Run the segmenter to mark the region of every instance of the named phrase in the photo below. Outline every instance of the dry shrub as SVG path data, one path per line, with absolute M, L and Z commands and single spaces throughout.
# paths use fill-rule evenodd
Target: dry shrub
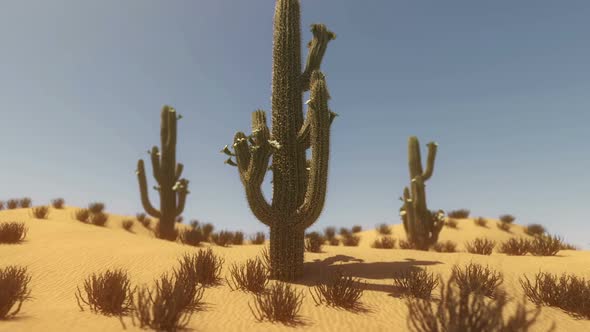
M 414 244 L 407 240 L 401 239 L 398 241 L 398 245 L 400 249 L 407 250 L 415 250 L 416 248 Z
M 100 202 L 93 202 L 88 205 L 88 210 L 93 214 L 98 214 L 103 213 L 103 212 L 105 208 L 105 204 Z
M 538 236 L 543 235 L 546 233 L 546 229 L 542 225 L 538 224 L 528 224 L 524 230 L 525 233 L 532 236 Z
M 31 207 L 32 203 L 32 202 L 31 198 L 25 197 L 26 198 L 21 198 L 18 203 L 21 208 L 27 208 Z
M 432 295 L 432 291 L 438 286 L 440 277 L 428 272 L 424 269 L 420 268 L 414 268 L 403 271 L 394 273 L 394 281 L 393 285 L 400 294 L 405 297 L 413 297 L 425 299 L 429 299 Z
M 377 229 L 378 234 L 383 235 L 391 235 L 392 233 L 392 231 L 388 224 L 384 223 L 378 225 L 376 231 Z
M 255 235 L 251 236 L 250 240 L 251 244 L 258 245 L 264 244 L 266 239 L 266 236 L 264 232 L 257 232 Z
M 371 246 L 372 248 L 383 249 L 393 249 L 395 246 L 395 239 L 390 236 L 384 236 L 382 237 L 374 240 L 374 241 Z
M 56 198 L 51 201 L 51 205 L 56 209 L 63 209 L 65 204 L 65 200 L 62 198 Z
M 130 219 L 127 219 L 122 221 L 122 227 L 126 230 L 130 232 L 134 224 L 134 221 Z
M 4 222 L 0 224 L 0 244 L 16 244 L 21 242 L 25 239 L 28 229 L 24 223 L 16 222 Z
M 267 320 L 271 322 L 280 322 L 286 325 L 296 324 L 298 321 L 298 314 L 304 297 L 303 292 L 298 292 L 289 284 L 282 282 L 276 282 L 269 287 L 266 292 L 255 295 L 254 304 L 254 308 L 248 303 L 250 310 L 257 321 L 262 321 Z
M 74 216 L 75 219 L 77 220 L 85 223 L 88 222 L 89 217 L 90 215 L 90 211 L 87 209 L 82 208 L 75 211 Z
M 240 231 L 237 231 L 233 233 L 231 244 L 234 245 L 243 245 L 244 243 L 244 233 Z
M 271 269 L 271 260 L 269 248 L 265 246 L 262 250 L 261 253 L 261 260 L 265 267 L 270 273 Z
M 579 248 L 573 244 L 565 243 L 562 242 L 560 250 L 579 250 Z
M 195 246 L 199 246 L 200 244 L 203 240 L 204 239 L 203 234 L 201 228 L 197 226 L 198 227 L 187 229 L 185 229 L 181 231 L 179 236 L 181 243 L 188 245 Z
M 557 254 L 562 247 L 563 243 L 559 237 L 546 235 L 542 235 L 540 236 L 536 236 L 530 243 L 529 247 L 529 251 L 532 255 L 539 256 L 553 256 Z
M 225 247 L 228 246 L 232 243 L 234 233 L 227 231 L 219 231 L 221 232 L 211 234 L 211 239 L 214 244 Z
M 451 279 L 446 284 L 441 286 L 441 298 L 434 307 L 430 301 L 409 297 L 406 301 L 409 313 L 407 317 L 407 324 L 410 331 L 417 332 L 513 332 L 528 331 L 540 314 L 540 307 L 533 311 L 527 311 L 523 302 L 519 303 L 514 314 L 504 319 L 503 312 L 508 301 L 507 295 L 503 293 L 494 300 L 489 299 L 477 293 L 465 293 L 457 290 Z M 548 331 L 554 331 L 555 325 Z
M 312 232 L 307 234 L 306 233 L 305 244 L 305 250 L 309 252 L 318 253 L 322 252 L 322 246 L 325 241 L 321 234 L 317 232 Z
M 155 289 L 151 290 L 146 286 L 139 288 L 137 298 L 134 302 L 134 308 L 133 323 L 135 326 L 135 318 L 139 321 L 140 328 L 147 327 L 159 331 L 176 331 L 185 328 L 188 324 L 193 313 L 201 309 L 202 305 L 201 300 L 205 289 L 196 283 L 195 284 L 194 274 L 183 274 L 175 270 L 172 277 L 167 274 L 163 274 L 160 279 L 155 281 Z
M 563 274 L 559 277 L 550 273 L 540 272 L 535 275 L 534 284 L 525 276 L 519 279 L 526 295 L 530 301 L 538 305 L 546 305 L 560 308 L 576 318 L 581 318 L 590 319 L 590 281 L 572 274 Z
M 7 209 L 15 209 L 19 207 L 19 200 L 17 199 L 10 199 L 6 201 L 6 205 Z
M 49 206 L 39 206 L 31 208 L 31 214 L 34 218 L 41 219 L 45 219 L 48 217 L 49 211 Z
M 95 214 L 93 213 L 90 215 L 89 222 L 97 226 L 104 226 L 108 220 L 108 215 L 104 213 L 100 212 L 102 213 L 97 213 Z
M 452 241 L 448 240 L 449 241 L 439 242 L 435 243 L 432 248 L 434 251 L 444 253 L 452 253 L 456 252 L 456 250 L 457 244 Z
M 362 231 L 362 226 L 358 225 L 353 225 L 351 229 L 352 233 L 358 233 Z
M 182 216 L 178 216 L 175 218 L 175 222 L 178 223 L 182 223 L 184 219 Z
M 3 201 L 0 201 L 0 210 L 3 210 L 5 206 Z
M 231 278 L 230 280 L 226 279 L 228 285 L 232 291 L 237 290 L 241 290 L 257 294 L 263 292 L 268 282 L 268 271 L 260 258 L 249 259 L 243 264 L 233 264 L 230 268 L 230 274 Z
M 463 270 L 457 265 L 453 266 L 451 278 L 459 288 L 463 292 L 469 293 L 474 292 L 493 299 L 500 293 L 499 287 L 504 281 L 502 273 L 476 263 L 469 263 Z
M 510 232 L 511 226 L 511 224 L 503 222 L 498 222 L 497 224 L 497 228 L 501 230 L 506 232 Z
M 458 225 L 458 222 L 454 219 L 449 219 L 443 224 L 447 227 L 451 228 L 456 229 Z
M 469 253 L 483 255 L 491 255 L 492 251 L 495 246 L 495 241 L 490 240 L 486 238 L 476 238 L 475 240 L 466 243 L 465 246 L 466 249 Z
M 478 217 L 473 220 L 476 226 L 485 227 L 487 227 L 487 219 L 486 219 L 482 217 Z
M 339 267 L 328 282 L 316 285 L 310 292 L 312 298 L 317 305 L 325 304 L 329 306 L 339 307 L 349 310 L 357 310 L 361 309 L 360 300 L 364 290 L 364 285 L 361 287 L 360 279 L 345 275 Z
M 133 309 L 133 298 L 136 288 L 132 288 L 127 272 L 120 269 L 110 270 L 109 268 L 106 272 L 99 274 L 94 273 L 85 280 L 83 285 L 86 295 L 86 299 L 78 286 L 75 295 L 78 305 L 83 312 L 84 310 L 82 303 L 86 306 L 93 312 L 108 316 L 122 316 L 130 314 Z
M 459 209 L 457 210 L 447 211 L 447 216 L 450 218 L 460 219 L 464 219 L 468 218 L 470 214 L 470 210 L 466 209 Z
M 499 219 L 502 223 L 511 224 L 515 221 L 516 218 L 512 215 L 509 214 L 499 215 Z
M 194 219 L 190 221 L 189 224 L 191 228 L 197 228 L 200 224 L 200 222 L 198 220 Z
M 205 240 L 204 240 L 205 242 L 209 241 L 209 239 L 214 229 L 214 225 L 210 223 L 207 223 L 202 226 L 202 229 Z
M 336 232 L 336 228 L 334 227 L 326 227 L 324 231 L 324 238 L 330 241 L 335 238 Z
M 342 242 L 344 246 L 358 246 L 358 245 L 360 241 L 360 236 L 352 234 L 348 236 L 344 236 L 342 239 Z
M 201 249 L 196 253 L 186 254 L 179 260 L 180 264 L 179 273 L 184 274 L 193 274 L 196 281 L 204 286 L 210 286 L 219 284 L 221 280 L 220 276 L 224 259 L 214 254 L 213 250 L 210 248 L 205 249 L 207 250 Z
M 23 302 L 31 299 L 29 285 L 31 278 L 26 267 L 20 267 L 12 265 L 0 269 L 0 320 L 5 320 L 17 314 L 21 309 Z M 12 308 L 16 305 L 16 308 Z
M 511 238 L 503 243 L 498 247 L 498 252 L 506 254 L 512 256 L 522 256 L 527 254 L 529 250 L 530 242 L 528 239 L 520 238 Z
M 141 223 L 143 223 L 144 220 L 148 218 L 146 214 L 144 213 L 136 213 L 136 219 Z
M 330 246 L 338 246 L 340 244 L 340 240 L 337 238 L 333 238 L 329 240 L 328 241 Z
M 342 227 L 344 228 L 340 228 L 339 233 L 340 236 L 343 237 L 348 237 L 352 235 L 351 229 L 350 231 L 349 229 Z

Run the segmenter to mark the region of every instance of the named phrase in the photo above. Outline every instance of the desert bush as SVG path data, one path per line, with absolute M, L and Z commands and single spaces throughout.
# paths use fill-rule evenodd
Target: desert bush
M 456 250 L 457 244 L 449 240 L 448 241 L 440 242 L 435 243 L 432 248 L 434 251 L 444 253 L 452 253 L 456 252 Z
M 178 223 L 182 223 L 184 219 L 182 216 L 178 216 L 175 218 L 175 222 Z
M 108 215 L 104 213 L 100 212 L 102 213 L 97 213 L 95 214 L 93 213 L 90 215 L 89 222 L 97 226 L 104 226 L 108 220 Z
M 210 223 L 207 223 L 202 226 L 203 235 L 204 235 L 205 242 L 208 242 L 210 237 L 213 232 L 214 228 L 214 225 Z
M 466 249 L 469 253 L 483 255 L 491 255 L 491 254 L 496 243 L 494 241 L 484 238 L 476 238 L 475 240 L 466 243 L 465 246 Z
M 428 272 L 424 269 L 420 268 L 413 268 L 403 271 L 399 271 L 394 274 L 394 279 L 393 286 L 403 297 L 407 296 L 425 299 L 430 299 L 433 290 L 438 286 L 440 277 Z
M 543 305 L 557 307 L 565 311 L 569 314 L 577 318 L 581 318 L 590 319 L 590 281 L 572 274 L 563 274 L 559 277 L 556 275 L 544 272 L 540 272 L 535 275 L 533 283 L 525 276 L 519 279 L 520 284 L 529 300 L 537 305 Z
M 499 219 L 502 223 L 511 224 L 515 221 L 516 218 L 512 215 L 509 214 L 499 215 Z
M 335 238 L 336 232 L 336 228 L 334 227 L 326 227 L 324 231 L 324 238 L 330 241 L 334 238 Z
M 475 224 L 476 225 L 482 227 L 487 227 L 487 219 L 486 219 L 482 217 L 476 217 L 478 218 L 474 218 L 473 220 Z
M 362 226 L 358 225 L 353 225 L 351 229 L 352 233 L 358 233 L 362 231 Z
M 14 222 L 4 222 L 0 224 L 0 244 L 14 244 L 22 242 L 25 238 L 28 230 L 24 223 Z
M 458 225 L 458 222 L 454 219 L 449 219 L 443 224 L 447 227 L 451 228 L 456 229 Z
M 133 309 L 133 298 L 136 288 L 132 288 L 127 272 L 121 269 L 109 270 L 100 274 L 95 273 L 85 279 L 83 286 L 86 297 L 86 299 L 78 286 L 75 295 L 77 303 L 81 310 L 85 310 L 83 304 L 88 307 L 93 312 L 108 316 L 123 316 L 129 314 Z
M 136 213 L 136 218 L 141 224 L 147 217 L 148 216 L 144 213 Z
M 372 248 L 383 249 L 393 249 L 395 246 L 395 239 L 390 236 L 383 236 L 383 237 L 375 239 L 371 246 Z
M 497 224 L 497 228 L 501 230 L 506 232 L 510 232 L 511 226 L 511 224 L 503 222 L 498 222 Z
M 562 242 L 560 250 L 578 250 L 580 249 L 576 246 L 572 244 Z
M 343 237 L 348 237 L 352 235 L 351 229 L 350 231 L 349 229 L 342 227 L 344 228 L 340 228 L 339 233 L 340 236 Z
M 537 236 L 542 235 L 546 233 L 546 229 L 542 225 L 538 224 L 530 224 L 526 226 L 524 230 L 525 233 L 531 236 Z
M 447 211 L 447 216 L 450 218 L 460 219 L 464 219 L 469 218 L 470 212 L 470 210 L 466 209 L 459 209 L 457 210 Z
M 31 207 L 32 203 L 32 202 L 31 198 L 25 197 L 26 198 L 21 198 L 19 201 L 19 206 L 22 208 L 27 208 Z
M 271 270 L 271 261 L 269 248 L 266 246 L 262 249 L 261 254 L 261 260 L 265 267 L 270 273 Z
M 407 250 L 412 250 L 416 249 L 415 245 L 409 241 L 407 240 L 401 239 L 398 241 L 398 245 L 400 249 Z
M 344 236 L 341 241 L 344 246 L 358 246 L 358 245 L 360 241 L 360 236 L 352 234 L 348 236 Z
M 179 273 L 184 274 L 194 274 L 195 281 L 205 286 L 210 286 L 219 284 L 221 280 L 220 276 L 224 260 L 224 259 L 214 254 L 213 249 L 209 248 L 205 250 L 201 249 L 196 253 L 186 254 L 179 260 L 180 264 Z
M 325 241 L 321 234 L 317 232 L 312 232 L 307 234 L 306 233 L 305 244 L 305 250 L 309 252 L 318 253 L 322 252 L 322 246 Z
M 232 245 L 243 245 L 244 243 L 244 233 L 240 231 L 237 231 L 233 233 L 233 234 L 231 242 Z
M 514 314 L 505 319 L 502 315 L 508 301 L 507 295 L 502 293 L 494 301 L 476 293 L 465 293 L 457 290 L 453 282 L 449 280 L 446 284 L 441 285 L 441 298 L 434 307 L 431 301 L 409 297 L 406 302 L 408 308 L 407 325 L 411 332 L 438 332 L 442 331 L 451 332 L 513 332 L 528 331 L 529 327 L 533 325 L 540 314 L 540 307 L 533 311 L 527 311 L 523 302 L 519 303 Z M 554 327 L 549 331 L 553 331 Z
M 298 292 L 289 284 L 282 282 L 276 282 L 269 287 L 266 292 L 255 295 L 254 304 L 254 308 L 248 303 L 250 310 L 257 321 L 262 321 L 267 320 L 273 322 L 280 322 L 287 325 L 294 324 L 298 321 L 298 314 L 304 297 L 303 292 Z
M 84 209 L 79 209 L 75 211 L 74 216 L 75 219 L 82 222 L 88 222 L 88 220 L 90 215 L 90 211 L 87 209 L 86 209 L 82 208 Z
M 561 249 L 563 244 L 560 238 L 555 236 L 545 235 L 540 235 L 542 236 L 537 236 L 530 242 L 528 251 L 533 255 L 538 256 L 553 256 L 557 254 Z
M 98 214 L 103 213 L 105 208 L 105 204 L 100 202 L 93 202 L 88 205 L 88 210 L 93 214 Z
M 388 224 L 384 223 L 377 225 L 377 230 L 378 234 L 383 235 L 391 235 L 392 233 L 392 232 Z
M 265 267 L 264 264 L 260 258 L 249 259 L 243 264 L 233 264 L 230 268 L 230 279 L 225 280 L 232 291 L 237 290 L 241 290 L 257 294 L 263 292 L 268 282 L 268 271 Z
M 6 201 L 6 205 L 7 209 L 15 209 L 19 207 L 19 200 L 17 199 L 10 199 Z
M 520 238 L 510 238 L 510 239 L 500 244 L 499 249 L 498 247 L 498 252 L 506 254 L 512 256 L 522 256 L 527 254 L 529 250 L 530 242 L 528 239 Z
M 198 220 L 194 219 L 190 221 L 189 224 L 191 228 L 197 228 L 200 224 L 200 222 Z
M 201 244 L 199 243 L 203 241 L 203 236 L 202 231 L 200 227 L 195 227 L 197 228 L 184 229 L 181 231 L 179 236 L 181 243 L 188 245 L 194 246 L 198 246 Z
M 4 320 L 17 314 L 20 310 L 23 303 L 24 302 L 31 299 L 29 285 L 31 280 L 31 276 L 28 272 L 26 267 L 22 267 L 11 265 L 0 269 L 0 320 Z M 13 309 L 14 305 L 17 307 Z
M 341 269 L 337 269 L 335 273 L 327 282 L 316 285 L 310 291 L 312 298 L 317 305 L 325 304 L 329 306 L 339 307 L 349 310 L 355 310 L 360 309 L 360 303 L 359 301 L 363 293 L 364 288 L 359 279 L 344 274 Z
M 133 304 L 134 309 L 133 314 L 133 325 L 137 319 L 141 328 L 147 327 L 159 331 L 176 331 L 180 329 L 184 329 L 188 324 L 193 313 L 202 307 L 202 297 L 204 292 L 204 288 L 194 282 L 194 274 L 182 274 L 176 271 L 172 277 L 167 274 L 163 274 L 155 283 L 155 289 L 151 290 L 146 286 L 139 288 L 137 292 L 137 298 Z
M 3 201 L 0 201 L 0 210 L 3 210 L 5 206 Z
M 234 233 L 227 231 L 219 231 L 221 232 L 211 234 L 211 239 L 214 244 L 225 247 L 228 246 L 232 243 Z
M 51 201 L 51 205 L 56 209 L 63 209 L 65 204 L 65 200 L 62 198 L 56 198 Z
M 130 232 L 134 224 L 134 221 L 130 219 L 127 219 L 122 221 L 122 227 L 126 230 Z
M 255 235 L 251 236 L 250 240 L 251 244 L 260 245 L 260 244 L 264 244 L 266 239 L 266 236 L 264 232 L 257 232 Z
M 463 269 L 457 265 L 453 265 L 451 278 L 459 288 L 463 292 L 471 293 L 472 292 L 478 293 L 485 296 L 494 299 L 500 292 L 499 287 L 504 281 L 502 273 L 485 266 L 475 263 L 470 263 Z
M 340 240 L 337 238 L 333 238 L 329 240 L 328 241 L 330 246 L 338 246 L 340 244 Z
M 49 206 L 39 206 L 31 208 L 31 215 L 38 219 L 45 219 L 48 217 L 49 211 Z

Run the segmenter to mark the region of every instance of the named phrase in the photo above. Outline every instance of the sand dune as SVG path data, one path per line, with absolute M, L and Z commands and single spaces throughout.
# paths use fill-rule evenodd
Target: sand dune
M 565 250 L 553 257 L 515 256 L 494 253 L 490 256 L 482 256 L 465 253 L 442 253 L 392 249 L 374 249 L 369 246 L 377 236 L 375 229 L 360 232 L 361 241 L 358 247 L 324 246 L 323 253 L 306 253 L 305 277 L 294 285 L 305 290 L 306 297 L 300 313 L 306 325 L 295 327 L 287 327 L 280 324 L 260 323 L 255 320 L 248 307 L 248 302 L 252 302 L 252 295 L 230 290 L 225 284 L 205 290 L 204 300 L 208 310 L 194 314 L 189 327 L 197 331 L 406 331 L 407 309 L 404 300 L 391 296 L 392 273 L 402 267 L 423 266 L 448 278 L 452 264 L 464 264 L 471 261 L 489 265 L 503 272 L 505 277 L 504 288 L 518 300 L 523 294 L 517 278 L 524 274 L 533 275 L 540 270 L 555 273 L 569 272 L 590 279 L 590 252 Z M 25 242 L 14 245 L 0 244 L 0 267 L 14 264 L 28 267 L 32 277 L 31 285 L 33 300 L 24 303 L 22 310 L 14 319 L 0 322 L 0 331 L 89 331 L 121 331 L 122 327 L 118 319 L 80 310 L 74 296 L 76 289 L 89 274 L 119 267 L 127 269 L 132 280 L 135 284 L 150 283 L 156 277 L 176 265 L 178 257 L 197 248 L 155 239 L 151 233 L 137 222 L 130 233 L 121 228 L 122 220 L 135 218 L 111 214 L 106 227 L 85 224 L 72 219 L 74 208 L 68 207 L 62 210 L 52 209 L 47 220 L 33 219 L 29 214 L 30 209 L 0 210 L 0 222 L 13 221 L 24 222 L 29 230 Z M 356 313 L 315 305 L 306 289 L 339 265 L 344 271 L 367 282 L 368 286 L 361 300 L 369 312 Z M 444 228 L 439 238 L 456 242 L 460 251 L 464 242 L 483 236 L 500 242 L 514 236 L 525 236 L 522 226 L 514 225 L 510 234 L 497 229 L 494 220 L 490 219 L 489 228 L 475 226 L 471 219 L 462 219 L 456 229 Z M 558 331 L 590 331 L 590 321 L 575 319 L 558 309 L 543 307 L 541 316 L 532 331 L 546 331 L 555 321 Z M 223 273 L 227 273 L 229 265 L 259 255 L 263 245 L 247 245 L 225 248 L 212 245 L 214 252 L 225 258 Z M 393 225 L 393 236 L 399 238 L 405 237 L 401 225 Z M 128 318 L 124 318 L 128 331 L 139 331 Z

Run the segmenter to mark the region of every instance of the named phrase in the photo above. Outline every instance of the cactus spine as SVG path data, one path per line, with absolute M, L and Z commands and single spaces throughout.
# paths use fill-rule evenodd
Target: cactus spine
M 165 105 L 161 112 L 161 153 L 156 145 L 147 153 L 150 154 L 153 171 L 153 175 L 159 186 L 154 186 L 160 196 L 160 210 L 155 209 L 152 205 L 149 199 L 144 163 L 142 159 L 138 160 L 137 168 L 136 172 L 139 184 L 142 205 L 146 212 L 153 217 L 159 219 L 158 227 L 155 234 L 160 238 L 173 241 L 176 240 L 175 223 L 175 219 L 183 212 L 188 192 L 188 180 L 181 178 L 183 167 L 181 163 L 176 164 L 177 120 L 181 118 L 172 107 Z
M 319 70 L 328 42 L 336 36 L 322 24 L 312 24 L 313 40 L 308 44 L 309 51 L 305 70 L 301 72 L 300 7 L 299 0 L 277 0 L 274 15 L 272 93 L 272 134 L 267 126 L 265 112 L 260 109 L 252 113 L 252 133 L 249 137 L 240 131 L 234 135 L 233 152 L 226 146 L 222 151 L 230 156 L 226 163 L 237 167 L 251 211 L 262 223 L 270 227 L 271 278 L 287 282 L 302 276 L 304 256 L 304 231 L 318 219 L 323 208 L 326 192 L 329 152 L 330 125 L 336 114 L 327 109 L 329 96 L 324 76 Z M 268 203 L 260 189 L 267 170 L 273 171 L 273 194 L 272 203 Z M 307 115 L 304 120 L 302 97 L 306 90 L 310 90 Z M 306 160 L 306 150 L 312 147 L 311 160 Z M 272 156 L 272 166 L 268 162 Z M 236 163 L 232 160 L 235 155 Z
M 422 250 L 426 250 L 438 240 L 438 236 L 442 228 L 444 220 L 444 212 L 441 210 L 435 213 L 427 209 L 425 190 L 425 182 L 432 176 L 437 149 L 437 144 L 433 142 L 427 143 L 428 151 L 427 163 L 425 172 L 423 171 L 420 152 L 419 142 L 416 136 L 411 136 L 408 142 L 408 150 L 409 168 L 411 183 L 411 190 L 406 187 L 404 189 L 402 201 L 404 202 L 400 212 L 402 218 L 404 229 L 410 242 L 418 249 Z

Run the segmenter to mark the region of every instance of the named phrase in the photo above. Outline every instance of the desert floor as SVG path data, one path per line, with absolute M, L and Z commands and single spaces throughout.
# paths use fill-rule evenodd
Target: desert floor
M 530 277 L 540 271 L 560 274 L 566 272 L 590 279 L 590 251 L 564 250 L 554 257 L 508 256 L 494 252 L 490 257 L 463 253 L 441 253 L 394 249 L 374 249 L 369 246 L 377 236 L 376 230 L 367 230 L 360 233 L 361 241 L 358 247 L 324 246 L 323 253 L 306 253 L 305 278 L 293 284 L 306 294 L 300 314 L 305 325 L 291 327 L 255 320 L 248 306 L 254 296 L 238 291 L 232 292 L 226 284 L 206 289 L 204 299 L 208 309 L 193 315 L 189 327 L 195 331 L 285 331 L 294 330 L 317 331 L 406 331 L 407 308 L 403 299 L 392 296 L 392 274 L 398 269 L 411 266 L 423 266 L 447 279 L 452 265 L 473 262 L 487 264 L 504 273 L 503 288 L 519 302 L 524 294 L 517 279 L 524 274 Z M 122 326 L 118 319 L 80 310 L 74 296 L 76 289 L 88 275 L 111 268 L 126 268 L 134 284 L 148 283 L 177 264 L 177 259 L 184 253 L 199 249 L 157 239 L 139 223 L 134 224 L 131 234 L 121 227 L 122 220 L 135 218 L 111 214 L 105 228 L 78 222 L 72 218 L 73 207 L 68 207 L 62 210 L 51 209 L 48 220 L 30 218 L 28 209 L 0 210 L 0 222 L 16 221 L 25 223 L 29 230 L 25 242 L 13 245 L 0 244 L 0 267 L 14 264 L 27 267 L 32 276 L 31 286 L 33 299 L 24 303 L 20 313 L 11 320 L 0 321 L 0 331 L 21 332 L 83 331 L 88 332 L 121 331 Z M 368 282 L 368 287 L 361 299 L 368 312 L 355 313 L 323 306 L 316 306 L 307 289 L 339 265 L 345 272 Z M 495 227 L 496 220 L 490 219 L 488 228 L 476 226 L 470 219 L 460 219 L 458 229 L 444 228 L 439 240 L 451 240 L 459 244 L 458 250 L 463 250 L 462 243 L 482 236 L 501 242 L 513 236 L 525 236 L 520 225 L 513 225 L 511 235 Z M 555 308 L 543 307 L 541 316 L 531 331 L 546 331 L 554 321 L 559 332 L 590 331 L 590 320 L 578 320 Z M 254 257 L 260 253 L 263 245 L 247 245 L 227 247 L 212 246 L 214 252 L 225 259 L 223 272 L 228 273 L 229 265 Z M 405 237 L 401 225 L 393 225 L 393 237 Z M 128 331 L 139 331 L 128 318 L 124 318 Z M 529 301 L 528 309 L 535 308 Z

